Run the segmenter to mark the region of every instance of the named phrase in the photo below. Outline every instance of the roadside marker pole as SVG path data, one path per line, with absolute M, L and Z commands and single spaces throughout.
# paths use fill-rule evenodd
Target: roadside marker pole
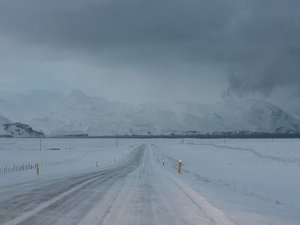
M 36 173 L 38 177 L 39 175 L 39 163 L 37 163 L 36 166 Z
M 180 159 L 178 162 L 178 173 L 181 174 L 182 161 Z
M 165 164 L 165 160 L 162 160 L 163 167 Z

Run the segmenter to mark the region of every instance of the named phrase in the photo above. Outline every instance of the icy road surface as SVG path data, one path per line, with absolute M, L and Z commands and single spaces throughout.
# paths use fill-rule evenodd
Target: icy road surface
M 110 168 L 83 174 L 64 177 L 41 182 L 36 181 L 6 188 L 1 192 L 0 209 L 0 224 L 5 225 L 42 225 L 55 224 L 64 225 L 75 224 L 88 225 L 99 224 L 142 225 L 163 224 L 167 225 L 210 224 L 219 224 L 226 225 L 233 224 L 222 211 L 215 208 L 198 193 L 178 179 L 178 175 L 169 173 L 157 162 L 151 145 L 141 144 L 124 159 Z

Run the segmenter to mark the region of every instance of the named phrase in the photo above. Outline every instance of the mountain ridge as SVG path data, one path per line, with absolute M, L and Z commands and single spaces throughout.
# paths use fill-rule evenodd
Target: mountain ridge
M 146 104 L 134 105 L 106 100 L 100 97 L 91 97 L 79 90 L 73 90 L 61 92 L 37 90 L 33 90 L 25 92 L 6 93 L 0 92 L 0 114 L 5 115 L 15 121 L 21 121 L 51 136 L 62 135 L 68 135 L 87 134 L 96 136 L 101 135 L 165 135 L 173 133 L 179 133 L 183 134 L 193 131 L 199 133 L 248 131 L 253 132 L 286 133 L 292 133 L 299 132 L 300 126 L 300 122 L 297 118 L 278 107 L 265 101 L 257 100 L 236 101 L 230 100 L 215 104 L 204 104 L 185 102 L 179 102 L 172 104 Z
M 0 115 L 0 137 L 43 137 L 44 135 L 42 132 L 34 130 L 32 127 L 26 124 L 17 122 L 13 122 L 5 117 Z

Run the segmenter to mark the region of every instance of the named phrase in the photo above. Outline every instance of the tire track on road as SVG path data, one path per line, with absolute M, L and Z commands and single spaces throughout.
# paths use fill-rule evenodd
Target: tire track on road
M 67 221 L 63 224 L 74 224 L 75 220 L 79 221 L 84 214 L 86 214 L 96 201 L 99 201 L 108 189 L 119 179 L 126 176 L 133 171 L 140 165 L 144 151 L 145 146 L 142 145 L 137 147 L 130 157 L 113 168 L 101 171 L 75 176 L 65 178 L 57 181 L 52 184 L 47 185 L 40 188 L 36 188 L 24 195 L 17 195 L 0 203 L 0 223 L 4 225 L 33 224 L 54 224 L 65 218 L 69 214 L 72 218 L 67 219 L 73 222 L 69 223 Z M 98 186 L 103 191 L 96 191 Z

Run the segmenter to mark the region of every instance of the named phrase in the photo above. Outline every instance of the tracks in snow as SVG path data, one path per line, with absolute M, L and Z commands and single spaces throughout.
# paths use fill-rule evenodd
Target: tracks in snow
M 83 215 L 91 208 L 95 202 L 100 201 L 106 190 L 110 188 L 114 182 L 125 177 L 128 174 L 134 170 L 140 165 L 144 151 L 145 146 L 141 145 L 130 155 L 128 159 L 119 164 L 113 168 L 86 174 L 68 177 L 56 180 L 44 185 L 40 185 L 37 187 L 31 186 L 31 188 L 27 186 L 25 192 L 21 189 L 14 189 L 15 195 L 13 195 L 0 202 L 0 224 L 5 225 L 9 225 L 26 224 L 30 225 L 43 224 L 55 224 L 70 213 L 70 217 L 75 217 L 69 219 L 70 223 L 63 223 L 59 222 L 58 224 L 76 224 L 76 220 L 80 220 Z M 96 190 L 101 186 L 101 191 Z
M 233 225 L 222 212 L 212 206 L 196 192 L 183 183 L 177 178 L 165 172 L 155 160 L 150 147 L 146 145 L 139 145 L 127 160 L 110 169 L 82 175 L 59 179 L 52 183 L 39 187 L 34 188 L 30 191 L 10 197 L 0 203 L 0 223 L 4 225 L 110 225 L 118 224 L 125 225 L 156 225 L 160 224 L 171 225 L 192 224 L 215 225 Z

